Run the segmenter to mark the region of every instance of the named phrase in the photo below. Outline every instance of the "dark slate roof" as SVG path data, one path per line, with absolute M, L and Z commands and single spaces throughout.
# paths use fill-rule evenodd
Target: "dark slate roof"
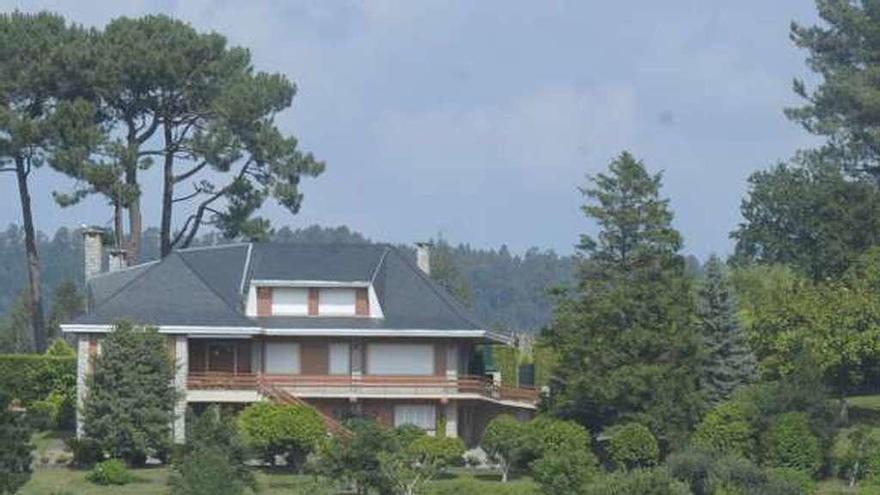
M 466 309 L 420 271 L 409 257 L 394 247 L 374 244 L 353 245 L 349 244 L 317 245 L 254 243 L 179 250 L 159 262 L 150 263 L 93 278 L 88 284 L 92 304 L 88 314 L 76 320 L 74 324 L 109 324 L 124 318 L 145 324 L 181 326 L 260 327 L 270 329 L 361 329 L 476 330 L 483 328 Z M 245 296 L 252 280 L 333 281 L 372 283 L 384 314 L 384 318 L 340 317 L 281 317 L 249 318 L 244 315 Z

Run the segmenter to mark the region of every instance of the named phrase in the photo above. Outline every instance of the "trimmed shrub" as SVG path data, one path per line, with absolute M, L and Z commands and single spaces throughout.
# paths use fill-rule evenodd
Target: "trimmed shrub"
M 357 493 L 366 493 L 371 490 L 383 493 L 390 491 L 389 482 L 381 472 L 378 456 L 381 452 L 389 452 L 396 449 L 399 435 L 394 432 L 378 425 L 374 420 L 356 418 L 347 421 L 346 426 L 354 433 L 350 439 L 334 436 L 320 445 L 319 454 L 309 464 L 311 471 L 324 477 L 332 483 L 346 483 L 355 485 Z
M 547 452 L 556 451 L 591 450 L 591 438 L 588 430 L 582 426 L 572 421 L 561 420 L 546 416 L 539 416 L 527 424 L 531 440 L 529 448 L 535 457 L 539 457 Z
M 119 459 L 110 459 L 99 463 L 86 475 L 86 479 L 94 484 L 103 485 L 126 485 L 134 480 L 125 463 Z
M 612 473 L 603 477 L 586 487 L 583 492 L 586 495 L 690 495 L 690 491 L 685 484 L 674 479 L 663 469 L 656 468 L 654 469 L 634 469 L 630 471 Z
M 237 421 L 239 431 L 245 444 L 260 454 L 264 461 L 270 464 L 274 464 L 276 456 L 283 456 L 289 466 L 297 469 L 301 468 L 307 455 L 316 450 L 320 443 L 326 436 L 326 428 L 323 421 L 315 410 L 309 406 L 278 404 L 266 402 L 259 402 L 250 405 L 239 414 Z
M 754 451 L 754 430 L 749 420 L 750 416 L 743 405 L 737 402 L 726 402 L 717 406 L 706 415 L 697 427 L 692 439 L 695 445 L 724 454 L 733 454 L 745 457 L 752 455 Z
M 765 462 L 768 467 L 790 468 L 802 471 L 811 476 L 816 474 L 822 463 L 822 456 L 819 439 L 811 430 L 808 418 L 805 413 L 791 412 L 778 416 L 771 424 L 765 436 L 764 442 L 765 450 Z
M 613 427 L 609 432 L 611 438 L 609 448 L 610 457 L 614 461 L 618 468 L 629 469 L 652 467 L 657 464 L 659 457 L 659 447 L 656 439 L 649 429 L 643 425 L 636 423 L 630 423 L 621 426 Z

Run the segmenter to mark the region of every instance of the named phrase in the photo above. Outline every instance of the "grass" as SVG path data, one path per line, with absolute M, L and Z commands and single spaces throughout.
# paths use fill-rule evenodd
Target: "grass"
M 164 467 L 131 470 L 137 480 L 129 485 L 107 487 L 95 485 L 85 479 L 87 471 L 62 468 L 37 468 L 31 479 L 19 493 L 25 495 L 156 495 L 167 494 L 167 482 L 169 470 Z M 527 478 L 516 479 L 504 485 L 499 483 L 497 475 L 472 473 L 459 470 L 456 474 L 433 482 L 426 493 L 433 495 L 467 495 L 481 493 L 489 493 L 503 495 L 535 495 L 539 492 L 534 482 Z M 261 495 L 287 495 L 305 493 L 317 495 L 313 478 L 308 476 L 290 474 L 282 471 L 260 470 L 257 475 Z

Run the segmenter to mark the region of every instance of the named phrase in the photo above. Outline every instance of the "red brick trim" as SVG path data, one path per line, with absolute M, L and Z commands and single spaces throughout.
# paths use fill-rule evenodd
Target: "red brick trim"
M 368 294 L 368 289 L 364 288 L 356 288 L 356 295 L 355 314 L 358 316 L 370 316 Z
M 272 287 L 257 287 L 257 317 L 272 316 Z
M 310 288 L 308 298 L 308 316 L 317 316 L 319 313 L 319 290 L 316 288 Z

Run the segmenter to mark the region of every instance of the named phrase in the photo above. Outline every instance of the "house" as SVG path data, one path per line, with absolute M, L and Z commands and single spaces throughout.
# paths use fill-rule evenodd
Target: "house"
M 100 231 L 84 231 L 88 313 L 61 328 L 78 339 L 78 403 L 82 405 L 93 356 L 100 353 L 101 339 L 121 319 L 157 327 L 166 336 L 177 366 L 175 385 L 182 392 L 173 429 L 175 441 L 183 441 L 185 409 L 212 403 L 249 403 L 262 400 L 305 401 L 330 421 L 356 415 L 372 416 L 385 425 L 414 424 L 434 434 L 440 428 L 447 436 L 459 436 L 471 444 L 478 441 L 487 422 L 501 411 L 527 417 L 536 408 L 537 394 L 534 389 L 509 387 L 472 372 L 480 347 L 489 344 L 509 344 L 509 337 L 491 332 L 477 322 L 466 309 L 429 278 L 428 245 L 419 245 L 416 263 L 395 247 L 384 245 L 319 245 L 247 243 L 180 250 L 159 261 L 126 267 L 119 251 L 109 252 L 109 272 L 99 274 L 103 256 Z

